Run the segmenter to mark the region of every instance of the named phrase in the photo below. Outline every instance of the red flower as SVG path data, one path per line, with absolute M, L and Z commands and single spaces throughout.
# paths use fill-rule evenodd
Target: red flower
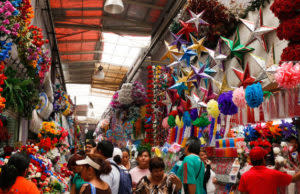
M 290 18 L 294 17 L 297 13 L 297 8 L 299 11 L 300 7 L 299 1 L 295 0 L 274 0 L 274 2 L 271 6 L 270 8 L 271 10 L 275 15 L 277 17 L 281 20 Z
M 290 42 L 289 46 L 284 49 L 282 54 L 281 57 L 281 62 L 284 61 L 300 61 L 300 44 L 294 43 L 295 44 L 291 43 Z
M 280 40 L 284 39 L 292 41 L 300 41 L 300 15 L 299 15 L 296 17 L 291 19 L 287 19 L 282 21 L 277 29 L 277 36 L 278 36 Z
M 42 182 L 43 180 L 44 182 L 47 177 L 44 175 L 42 175 L 41 178 Z

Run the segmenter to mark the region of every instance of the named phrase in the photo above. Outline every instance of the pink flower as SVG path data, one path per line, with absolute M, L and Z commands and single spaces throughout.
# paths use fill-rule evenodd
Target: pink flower
M 0 8 L 0 13 L 1 15 L 4 11 L 4 9 L 2 8 Z
M 10 24 L 10 21 L 7 19 L 5 19 L 3 22 L 3 24 L 7 24 L 5 25 Z
M 12 15 L 10 11 L 6 11 L 8 12 L 5 12 L 5 17 L 8 17 Z
M 19 23 L 15 23 L 13 27 L 14 29 L 18 30 L 20 28 L 20 24 Z
M 3 32 L 7 29 L 3 26 L 0 26 L 0 31 L 4 31 Z

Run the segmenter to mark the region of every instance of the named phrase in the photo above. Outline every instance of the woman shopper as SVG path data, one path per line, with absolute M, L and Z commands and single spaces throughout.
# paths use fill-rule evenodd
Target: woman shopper
M 130 170 L 130 172 L 129 172 L 132 178 L 132 186 L 134 190 L 137 184 L 140 180 L 142 177 L 147 176 L 150 174 L 149 167 L 149 163 L 151 156 L 150 152 L 148 150 L 144 149 L 138 152 L 137 160 L 138 164 L 138 166 Z
M 80 173 L 81 177 L 88 183 L 83 185 L 80 190 L 80 194 L 111 194 L 111 190 L 108 184 L 103 181 L 99 178 L 101 174 L 102 175 L 106 175 L 110 173 L 111 171 L 111 166 L 108 162 L 104 160 L 99 157 L 92 155 L 88 155 L 85 159 L 76 161 L 77 166 L 78 165 L 83 167 Z
M 130 157 L 130 153 L 128 149 L 127 148 L 123 148 L 121 149 L 122 151 L 122 165 L 129 171 L 131 168 Z
M 165 165 L 163 159 L 158 157 L 157 157 L 150 159 L 150 163 L 149 168 L 151 173 L 147 176 L 144 176 L 139 182 L 136 188 L 135 193 L 136 194 L 171 194 L 176 193 L 181 189 L 182 185 L 180 180 L 176 175 L 172 174 L 168 175 L 164 173 Z
M 71 180 L 71 194 L 78 194 L 82 185 L 88 183 L 81 178 L 80 173 L 82 169 L 82 166 L 76 165 L 76 161 L 84 159 L 84 156 L 82 156 L 78 154 L 74 154 L 69 160 L 67 165 L 68 169 L 72 171 L 74 174 L 74 175 Z
M 202 149 L 201 148 L 199 156 L 201 160 L 204 162 L 205 166 L 205 171 L 203 185 L 205 190 L 207 194 L 214 194 L 216 190 L 215 184 L 217 183 L 216 175 L 211 169 L 211 165 L 210 167 L 211 162 L 212 161 L 208 160 L 206 151 Z
M 39 194 L 40 192 L 37 187 L 34 183 L 26 179 L 25 177 L 29 166 L 30 160 L 29 156 L 25 153 L 14 153 L 10 158 L 7 164 L 2 167 L 0 177 L 0 194 L 21 193 L 19 194 L 24 193 Z

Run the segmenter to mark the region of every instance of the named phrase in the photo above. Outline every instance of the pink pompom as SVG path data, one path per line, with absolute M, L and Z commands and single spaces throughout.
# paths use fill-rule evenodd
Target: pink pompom
M 276 74 L 275 73 L 275 78 L 279 86 L 286 88 L 292 88 L 296 86 L 300 83 L 300 65 L 297 63 L 294 67 L 292 62 L 288 62 L 290 63 L 283 63 L 279 69 L 278 67 Z
M 233 102 L 237 107 L 242 108 L 246 106 L 245 93 L 244 89 L 242 88 L 244 87 L 239 87 L 241 88 L 236 88 L 233 93 L 233 97 L 232 100 Z
M 168 117 L 167 117 L 163 119 L 162 123 L 162 127 L 165 129 L 171 128 L 170 127 L 168 123 Z

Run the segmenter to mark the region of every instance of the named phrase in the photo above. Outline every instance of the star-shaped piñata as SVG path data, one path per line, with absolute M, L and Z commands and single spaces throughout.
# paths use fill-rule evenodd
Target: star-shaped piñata
M 234 41 L 231 40 L 221 36 L 222 39 L 230 49 L 231 53 L 231 57 L 236 57 L 241 65 L 243 66 L 244 62 L 243 59 L 245 54 L 254 50 L 255 49 L 244 45 L 240 43 L 239 29 L 237 27 L 236 35 Z
M 177 56 L 183 54 L 183 53 L 176 51 L 176 46 L 169 46 L 169 45 L 165 40 L 165 46 L 166 44 L 167 51 L 163 57 L 162 56 L 161 60 L 164 60 L 168 58 L 172 63 L 175 59 L 174 55 L 175 56 Z
M 268 78 L 272 83 L 274 80 L 274 75 L 279 67 L 279 65 L 275 64 L 274 61 L 274 49 L 273 45 L 268 54 L 267 61 L 266 61 L 260 57 L 256 56 L 257 55 L 251 54 L 251 55 L 257 63 L 261 68 L 262 70 L 256 79 L 256 81 L 260 81 Z
M 203 93 L 204 93 L 203 97 L 203 101 L 204 99 L 206 103 L 207 102 L 212 99 L 215 99 L 217 96 L 218 95 L 214 93 L 211 82 L 208 87 L 208 89 L 202 87 L 200 88 Z
M 192 39 L 193 45 L 189 46 L 188 48 L 192 50 L 195 50 L 199 56 L 200 57 L 202 52 L 208 52 L 208 51 L 203 45 L 205 38 L 205 37 L 202 38 L 198 41 L 197 39 L 192 36 L 191 35 Z
M 221 94 L 225 92 L 227 92 L 233 90 L 233 88 L 228 85 L 227 78 L 226 74 L 225 73 L 223 79 L 222 83 L 219 82 L 213 79 L 214 84 L 215 83 L 219 90 L 219 94 Z
M 205 68 L 205 66 L 204 66 L 199 69 L 193 66 L 191 66 L 194 72 L 194 74 L 191 78 L 190 80 L 197 80 L 198 87 L 200 87 L 201 78 L 202 79 L 208 78 L 212 79 L 210 78 L 213 78 L 204 72 Z
M 168 88 L 171 89 L 176 89 L 178 94 L 181 95 L 184 90 L 188 90 L 188 87 L 187 87 L 185 82 L 181 82 L 183 81 L 182 78 L 179 80 L 174 75 L 173 78 L 175 82 L 176 83 L 172 86 Z
M 240 19 L 245 26 L 251 31 L 251 34 L 248 40 L 246 45 L 247 45 L 254 41 L 255 39 L 258 40 L 261 45 L 265 50 L 267 52 L 268 52 L 268 48 L 265 40 L 264 35 L 272 31 L 276 30 L 276 28 L 274 27 L 264 26 L 262 20 L 262 14 L 261 7 L 256 21 L 254 22 L 256 23 L 247 20 L 241 19 Z
M 226 60 L 227 56 L 223 54 L 222 53 L 221 46 L 221 42 L 219 39 L 217 46 L 215 50 L 213 50 L 206 48 L 208 51 L 208 53 L 213 60 L 215 64 L 212 66 L 216 65 L 220 65 L 221 66 L 223 71 L 225 71 L 225 67 L 223 61 Z
M 180 20 L 180 25 L 181 23 L 182 29 L 176 34 L 178 35 L 185 34 L 185 35 L 187 39 L 188 42 L 190 39 L 190 33 L 196 31 L 196 29 L 191 25 L 193 24 L 182 22 L 184 21 Z
M 239 87 L 242 86 L 245 88 L 249 85 L 253 84 L 255 82 L 255 78 L 250 75 L 250 72 L 248 63 L 247 62 L 244 72 L 241 71 L 235 68 L 232 68 L 234 72 L 240 81 Z
M 182 50 L 181 49 L 181 45 L 184 44 L 188 44 L 188 41 L 185 40 L 181 38 L 182 36 L 182 34 L 178 36 L 172 33 L 171 34 L 174 39 L 174 41 L 169 45 L 171 46 L 173 45 L 177 47 L 178 51 Z
M 190 10 L 189 11 L 191 15 L 191 19 L 186 22 L 187 23 L 194 23 L 198 33 L 198 28 L 199 24 L 202 25 L 208 25 L 208 23 L 201 18 L 203 15 L 205 11 L 200 12 L 202 13 L 196 14 Z
M 186 95 L 186 97 L 190 100 L 191 104 L 191 109 L 196 108 L 206 107 L 207 106 L 206 103 L 202 102 L 198 96 L 194 91 L 191 96 Z
M 201 62 L 199 62 L 199 65 L 201 69 L 204 65 L 205 67 L 204 73 L 205 73 L 210 76 L 213 76 L 216 72 L 217 71 L 211 68 L 210 67 L 210 62 L 209 57 L 207 57 L 206 62 L 206 64 L 204 64 Z M 208 83 L 208 79 L 204 79 L 206 87 L 207 87 Z
M 180 61 L 185 60 L 187 64 L 187 66 L 190 66 L 190 57 L 197 55 L 198 54 L 193 51 L 189 49 L 184 46 L 183 47 L 184 53 L 182 57 L 181 56 Z

